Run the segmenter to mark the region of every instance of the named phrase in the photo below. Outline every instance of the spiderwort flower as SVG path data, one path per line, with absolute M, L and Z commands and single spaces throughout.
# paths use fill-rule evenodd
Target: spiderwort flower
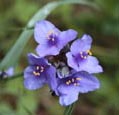
M 86 93 L 90 91 L 93 91 L 99 88 L 100 86 L 100 84 L 97 78 L 91 74 L 87 73 L 88 72 L 80 71 L 82 72 L 77 72 L 69 75 L 69 76 L 66 77 L 61 79 L 59 77 L 58 82 L 57 90 L 59 97 L 59 103 L 63 106 L 67 106 L 73 103 L 78 100 L 78 97 L 79 93 Z
M 4 71 L 0 71 L 0 78 L 5 78 L 10 77 L 14 75 L 14 69 L 15 68 L 12 67 L 8 68 L 8 69 Z
M 44 20 L 37 22 L 35 26 L 34 35 L 36 42 L 40 43 L 39 44 L 36 49 L 36 51 L 39 55 L 40 56 L 42 57 L 50 55 L 55 55 L 59 54 L 60 51 L 67 43 L 76 38 L 77 34 L 77 32 L 75 30 L 71 29 L 62 32 L 57 28 L 50 22 L 45 20 Z
M 31 53 L 29 54 L 28 55 L 28 60 L 30 65 L 25 69 L 24 74 L 24 85 L 27 89 L 31 90 L 35 90 L 42 87 L 44 84 L 48 84 L 52 90 L 55 90 L 56 86 L 56 78 L 55 73 L 56 75 L 56 71 L 55 67 L 54 67 L 50 64 L 48 62 L 45 58 L 42 58 L 35 55 Z
M 67 58 L 67 62 L 69 66 L 77 71 L 86 71 L 90 73 L 98 73 L 103 71 L 102 67 L 100 66 L 98 61 L 96 57 L 90 55 L 92 55 L 92 54 L 90 50 L 92 41 L 92 38 L 88 35 L 84 34 L 82 38 L 77 40 L 72 43 L 70 50 L 72 52 L 69 52 L 66 54 Z

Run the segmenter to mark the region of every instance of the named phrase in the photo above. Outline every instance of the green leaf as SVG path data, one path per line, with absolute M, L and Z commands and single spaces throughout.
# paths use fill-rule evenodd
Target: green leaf
M 22 96 L 20 96 L 18 106 L 17 115 L 35 115 L 33 114 L 35 110 L 37 107 L 38 102 L 35 97 L 36 95 L 35 96 L 34 92 L 27 92 L 27 94 Z
M 16 114 L 15 111 L 13 111 L 7 103 L 0 103 L 0 115 L 15 115 Z
M 20 36 L 17 41 L 7 54 L 3 60 L 0 65 L 0 68 L 5 69 L 3 68 L 8 68 L 10 66 L 15 66 L 15 65 L 19 58 L 23 50 L 23 49 L 28 41 L 30 37 L 33 33 L 33 31 L 31 30 L 24 30 Z
M 27 27 L 29 28 L 33 28 L 33 27 L 38 20 L 41 20 L 46 18 L 51 12 L 53 10 L 57 7 L 61 5 L 68 4 L 78 4 L 87 5 L 92 7 L 98 10 L 99 10 L 99 7 L 94 3 L 88 1 L 82 0 L 63 0 L 65 1 L 53 2 L 49 3 L 34 15 L 33 17 L 28 23 Z
M 93 2 L 91 2 L 83 0 L 64 0 L 66 1 L 62 1 L 52 2 L 47 4 L 34 15 L 28 23 L 24 30 L 21 34 L 20 36 L 14 45 L 8 52 L 7 54 L 2 61 L 0 65 L 0 69 L 4 69 L 9 67 L 11 66 L 15 66 L 17 63 L 21 55 L 23 50 L 31 36 L 32 36 L 33 32 L 34 31 L 30 29 L 33 28 L 35 23 L 39 20 L 42 20 L 46 18 L 51 12 L 52 11 L 57 7 L 61 5 L 68 4 L 81 4 L 90 6 L 94 8 L 98 9 L 97 5 Z

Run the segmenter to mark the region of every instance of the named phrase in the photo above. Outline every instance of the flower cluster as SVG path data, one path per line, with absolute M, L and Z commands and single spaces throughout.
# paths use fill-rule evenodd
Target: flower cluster
M 65 31 L 61 31 L 57 28 L 50 22 L 46 20 L 42 20 L 42 21 L 37 22 L 35 26 L 34 35 L 35 41 L 39 44 L 36 48 L 37 56 L 35 54 L 29 53 L 28 56 L 29 65 L 24 71 L 24 85 L 27 89 L 31 90 L 35 90 L 40 88 L 46 84 L 48 84 L 48 85 L 53 92 L 54 93 L 58 96 L 59 96 L 59 103 L 63 106 L 67 106 L 73 103 L 78 100 L 78 97 L 80 93 L 86 93 L 90 91 L 93 91 L 99 88 L 100 86 L 99 80 L 92 74 L 97 73 L 103 72 L 103 70 L 98 61 L 96 57 L 92 56 L 92 54 L 90 50 L 91 49 L 92 39 L 89 35 L 84 34 L 80 39 L 76 39 L 78 33 L 74 30 L 73 29 L 69 29 Z M 70 47 L 70 42 L 73 42 Z

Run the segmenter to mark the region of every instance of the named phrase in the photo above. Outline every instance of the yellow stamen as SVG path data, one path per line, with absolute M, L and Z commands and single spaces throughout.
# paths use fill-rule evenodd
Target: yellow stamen
M 39 70 L 39 66 L 36 66 L 36 69 Z
M 55 32 L 52 30 L 51 30 L 47 33 L 46 38 L 47 36 L 47 39 L 52 39 L 50 38 L 49 38 L 49 34 L 50 35 Z
M 83 54 L 82 56 L 81 54 L 81 58 L 84 58 Z
M 40 72 L 43 72 L 44 71 L 44 67 L 42 66 L 39 68 L 41 69 Z
M 55 39 L 53 38 L 50 40 L 55 41 Z
M 74 82 L 75 81 L 72 77 L 72 82 Z
M 80 80 L 82 79 L 78 77 L 77 79 L 76 77 L 76 80 Z
M 37 73 L 38 77 L 40 74 L 38 71 Z
M 42 69 L 40 70 L 44 70 L 44 67 L 43 66 L 39 67 Z
M 92 52 L 89 50 L 87 50 L 87 53 L 90 55 L 92 55 Z
M 69 85 L 70 84 L 67 80 L 66 84 Z
M 35 76 L 39 76 L 41 74 L 38 72 L 33 71 L 33 73 Z
M 43 72 L 44 70 L 45 69 L 41 69 L 40 72 Z
M 68 81 L 70 85 L 71 81 L 71 80 Z

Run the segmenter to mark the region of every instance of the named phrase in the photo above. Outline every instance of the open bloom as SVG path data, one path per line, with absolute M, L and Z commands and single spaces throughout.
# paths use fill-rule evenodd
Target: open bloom
M 59 103 L 63 106 L 67 106 L 73 103 L 78 100 L 78 97 L 79 93 L 86 93 L 90 91 L 93 91 L 99 88 L 100 86 L 100 84 L 97 78 L 91 74 L 90 74 L 86 72 L 82 71 L 83 72 L 78 72 L 71 74 L 70 75 L 66 77 L 61 79 L 61 78 L 58 79 L 58 83 L 57 90 L 59 97 Z
M 29 64 L 31 64 L 25 69 L 24 74 L 24 85 L 27 89 L 32 90 L 34 90 L 40 88 L 45 84 L 48 84 L 52 90 L 55 90 L 56 86 L 56 71 L 55 67 L 54 67 L 50 64 L 48 62 L 45 58 L 42 58 L 35 55 L 31 53 L 29 54 L 28 55 Z
M 100 66 L 98 61 L 96 57 L 90 55 L 92 55 L 92 54 L 90 50 L 92 41 L 92 38 L 88 35 L 84 34 L 82 38 L 77 40 L 72 43 L 70 50 L 71 51 L 66 54 L 67 58 L 67 62 L 69 66 L 77 71 L 86 71 L 90 73 L 98 73 L 103 71 L 102 67 Z
M 40 56 L 42 57 L 50 55 L 55 55 L 59 54 L 60 51 L 67 43 L 76 38 L 77 34 L 77 32 L 75 30 L 71 29 L 70 29 L 66 31 L 62 31 L 62 32 L 57 28 L 50 22 L 45 20 L 43 20 L 38 22 L 37 22 L 35 26 L 35 28 L 34 35 L 35 39 L 39 44 L 36 49 L 36 51 L 39 55 Z
M 12 67 L 8 68 L 8 69 L 4 71 L 0 71 L 0 78 L 5 78 L 10 77 L 14 75 L 14 69 L 15 68 Z

